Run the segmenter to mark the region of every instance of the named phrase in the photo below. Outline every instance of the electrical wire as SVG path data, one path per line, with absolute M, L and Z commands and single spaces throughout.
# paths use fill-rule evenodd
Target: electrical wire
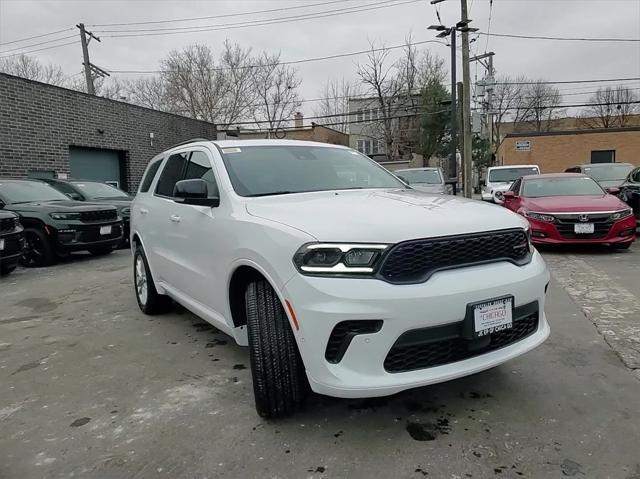
M 476 32 L 480 35 L 508 38 L 523 39 L 544 40 L 567 41 L 575 41 L 598 42 L 640 42 L 640 38 L 595 38 L 573 37 L 538 36 L 530 35 L 506 34 L 483 32 Z
M 519 82 L 497 82 L 493 85 L 524 85 L 547 84 L 570 84 L 593 83 L 600 83 L 620 81 L 635 81 L 640 80 L 640 77 L 632 77 L 628 78 L 621 78 L 603 79 L 581 80 L 548 81 L 545 80 L 541 81 Z
M 128 22 L 115 23 L 97 24 L 91 24 L 86 26 L 95 27 L 103 27 L 126 26 L 139 25 L 160 24 L 193 21 L 243 16 L 265 13 L 269 13 L 283 11 L 288 11 L 298 9 L 315 7 L 339 3 L 344 3 L 345 0 L 332 0 L 332 1 L 295 6 L 288 6 L 286 7 L 237 13 L 198 17 L 174 19 L 170 19 L 154 21 Z M 353 0 L 346 0 L 347 1 L 355 1 Z
M 73 42 L 69 42 L 57 45 L 41 48 L 29 51 L 13 53 L 13 54 L 2 56 L 0 56 L 0 60 L 2 58 L 6 58 L 24 55 L 33 53 L 46 50 L 57 48 L 69 45 L 75 44 L 79 44 L 81 42 L 77 41 L 71 41 Z
M 424 41 L 407 43 L 399 45 L 364 50 L 353 52 L 296 60 L 259 65 L 247 65 L 238 67 L 235 69 L 249 69 L 270 66 L 298 64 L 354 56 L 375 52 L 390 50 L 431 43 L 445 45 L 445 43 L 437 40 L 426 40 Z M 108 70 L 109 73 L 116 74 L 153 74 L 170 73 L 177 72 L 174 70 Z M 215 67 L 207 70 L 210 71 L 224 71 L 232 69 L 231 67 Z M 179 72 L 191 72 L 200 70 L 179 70 Z
M 489 6 L 489 10 L 488 23 L 486 35 L 485 52 L 486 53 L 487 53 L 490 36 L 491 24 L 492 18 L 492 14 L 493 0 L 490 0 Z
M 102 30 L 95 33 L 115 33 L 101 36 L 111 38 L 139 37 L 148 36 L 170 35 L 188 33 L 195 33 L 243 28 L 301 21 L 335 16 L 394 7 L 407 4 L 420 2 L 424 0 L 406 0 L 402 1 L 392 0 L 384 0 L 386 1 L 370 4 L 365 9 L 361 6 L 330 10 L 308 14 L 293 16 L 233 23 L 229 24 L 221 24 L 208 26 L 192 27 L 182 30 L 186 27 L 177 27 L 168 31 L 159 31 L 155 30 L 151 31 L 136 33 L 127 33 L 127 30 L 110 31 Z M 387 3 L 391 1 L 396 3 Z
M 71 35 L 67 36 L 55 39 L 48 40 L 19 47 L 15 47 L 11 49 L 0 51 L 0 55 L 10 52 L 18 50 L 26 49 L 41 45 L 53 43 L 59 41 L 65 40 L 70 38 L 74 38 L 77 36 L 75 35 Z
M 74 30 L 73 26 L 70 28 L 64 29 L 44 34 L 27 37 L 20 39 L 0 43 L 0 46 L 18 43 L 25 41 L 44 37 L 61 33 Z

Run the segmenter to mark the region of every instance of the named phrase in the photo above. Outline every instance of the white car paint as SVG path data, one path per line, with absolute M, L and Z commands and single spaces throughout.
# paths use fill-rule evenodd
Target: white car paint
M 345 148 L 317 143 L 280 140 L 203 141 L 177 147 L 157 156 L 164 161 L 148 192 L 139 192 L 132 205 L 131 235 L 138 238 L 145 250 L 158 293 L 168 295 L 202 318 L 233 337 L 241 345 L 247 345 L 246 326 L 234 327 L 229 301 L 228 288 L 233 272 L 242 265 L 254 267 L 268 280 L 282 301 L 290 301 L 301 328 L 292 327 L 313 391 L 339 397 L 360 397 L 388 395 L 402 390 L 452 379 L 490 368 L 522 354 L 541 344 L 549 336 L 549 327 L 544 314 L 545 290 L 550 277 L 542 257 L 534 250 L 531 261 L 523 267 L 504 261 L 437 272 L 424 284 L 396 285 L 372 278 L 313 277 L 301 274 L 293 263 L 293 256 L 302 245 L 312 242 L 369 243 L 395 243 L 406 240 L 514 228 L 528 228 L 527 222 L 517 214 L 484 203 L 451 196 L 429 195 L 412 190 L 378 189 L 324 191 L 252 198 L 239 196 L 234 190 L 219 150 L 257 145 L 279 145 Z M 384 358 L 400 334 L 411 329 L 458 322 L 464 319 L 466 304 L 513 294 L 515 307 L 537 301 L 541 312 L 538 330 L 523 340 L 492 352 L 446 365 L 408 372 L 390 374 L 383 367 Z M 214 208 L 185 205 L 152 194 L 169 154 L 196 149 L 207 153 L 219 187 L 220 205 Z M 383 319 L 384 324 L 380 332 L 356 336 L 338 365 L 325 361 L 326 342 L 334 326 L 345 319 Z
M 510 188 L 516 178 L 510 181 L 490 181 L 492 172 L 496 171 L 512 169 L 518 169 L 522 168 L 523 172 L 523 176 L 531 174 L 541 174 L 538 165 L 511 165 L 509 166 L 504 166 L 488 167 L 486 175 L 486 184 L 481 193 L 483 201 L 493 202 L 498 204 L 502 204 L 502 194 Z M 531 169 L 535 169 L 536 171 L 532 173 Z

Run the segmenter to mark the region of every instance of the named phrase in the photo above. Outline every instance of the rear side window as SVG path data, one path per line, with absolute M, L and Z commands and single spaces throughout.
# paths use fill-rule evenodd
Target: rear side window
M 640 168 L 638 168 L 632 173 L 631 177 L 631 181 L 640 183 Z
M 211 197 L 218 197 L 218 190 L 214 175 L 212 170 L 210 161 L 206 153 L 199 151 L 194 151 L 191 155 L 184 179 L 202 179 L 207 182 L 208 196 Z
M 150 165 L 141 183 L 140 192 L 148 192 L 151 185 L 160 166 L 162 162 L 161 158 Z
M 172 197 L 175 184 L 181 179 L 186 165 L 189 153 L 186 152 L 180 153 L 170 156 L 159 178 L 156 189 L 156 194 L 164 196 Z

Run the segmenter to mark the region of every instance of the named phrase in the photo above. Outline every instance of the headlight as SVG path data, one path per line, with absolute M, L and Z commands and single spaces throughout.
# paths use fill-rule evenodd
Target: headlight
M 524 211 L 524 216 L 531 219 L 546 222 L 552 222 L 556 221 L 554 216 L 545 214 L 532 212 Z
M 18 228 L 20 225 L 20 220 L 17 216 L 15 219 L 14 217 L 14 228 Z
M 633 214 L 632 209 L 627 209 L 620 211 L 616 212 L 611 215 L 611 220 L 617 220 L 625 218 L 632 215 Z
M 311 243 L 301 247 L 294 256 L 293 261 L 300 272 L 304 274 L 317 275 L 335 274 L 340 275 L 364 275 L 373 273 L 383 253 L 389 246 L 384 244 L 353 244 L 331 243 Z
M 80 218 L 80 213 L 50 213 L 50 217 L 55 220 L 79 220 Z
M 121 210 L 121 215 L 124 216 L 130 216 L 130 207 L 126 207 Z

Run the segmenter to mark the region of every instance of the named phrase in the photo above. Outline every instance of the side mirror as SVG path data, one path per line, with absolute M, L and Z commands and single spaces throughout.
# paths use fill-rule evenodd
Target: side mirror
M 397 175 L 396 175 L 398 178 L 406 184 L 408 185 L 409 183 L 403 176 Z
M 201 179 L 180 180 L 175 184 L 173 192 L 174 201 L 185 204 L 215 207 L 219 206 L 219 197 L 208 197 L 208 189 L 206 181 Z
M 512 191 L 506 191 L 504 192 L 503 193 L 503 198 L 502 198 L 505 202 L 513 199 L 516 197 L 515 193 Z
M 620 192 L 620 188 L 616 187 L 608 187 L 607 189 L 606 187 L 606 192 L 612 195 L 618 195 Z

